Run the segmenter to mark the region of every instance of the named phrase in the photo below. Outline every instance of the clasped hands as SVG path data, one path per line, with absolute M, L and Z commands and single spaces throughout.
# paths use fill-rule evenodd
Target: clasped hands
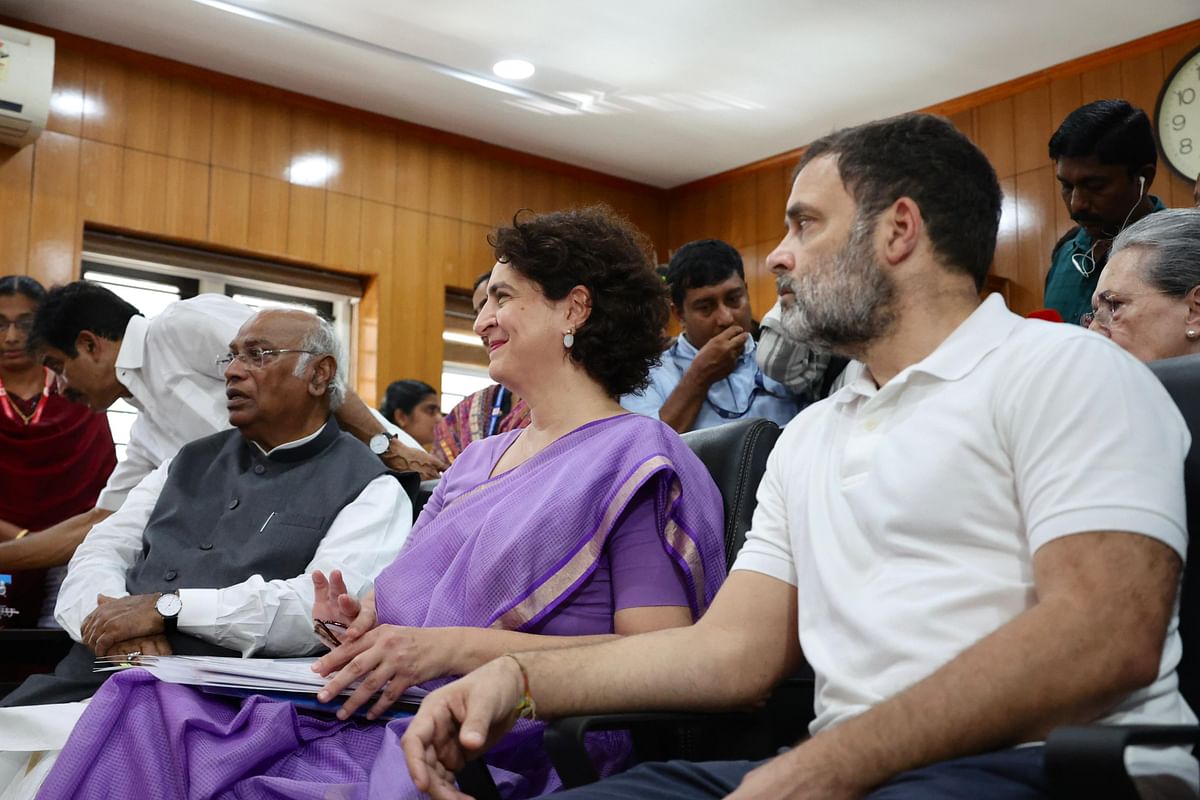
M 429 629 L 377 624 L 374 590 L 367 593 L 360 602 L 348 593 L 341 572 L 334 569 L 327 578 L 321 571 L 314 571 L 314 621 L 327 623 L 334 622 L 346 628 L 337 631 L 340 644 L 313 664 L 313 671 L 331 679 L 316 697 L 321 703 L 331 702 L 356 681 L 362 681 L 345 700 L 336 714 L 343 721 L 366 704 L 379 692 L 379 698 L 368 708 L 367 719 L 375 719 L 395 703 L 408 688 L 448 673 L 453 629 Z
M 170 655 L 172 651 L 164 632 L 163 618 L 154 605 L 160 595 L 154 594 L 134 595 L 116 598 L 98 594 L 97 599 L 98 607 L 86 617 L 81 627 L 82 642 L 98 656 L 122 655 L 136 652 L 147 655 Z

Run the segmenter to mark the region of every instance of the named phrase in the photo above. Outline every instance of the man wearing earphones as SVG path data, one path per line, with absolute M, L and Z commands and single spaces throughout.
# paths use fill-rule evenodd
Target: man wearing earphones
M 1099 100 L 1072 111 L 1049 140 L 1049 155 L 1053 161 L 1063 200 L 1075 225 L 1055 246 L 1045 286 L 1044 306 L 1057 310 L 1067 322 L 1076 323 L 1091 310 L 1091 300 L 1116 234 L 1141 218 L 1165 207 L 1160 199 L 1148 193 L 1156 172 L 1157 153 L 1151 123 L 1145 112 L 1122 100 Z
M 673 254 L 665 279 L 670 293 L 672 309 L 682 325 L 683 334 L 663 352 L 661 364 L 651 370 L 647 389 L 621 397 L 621 404 L 630 411 L 657 417 L 680 433 L 719 425 L 733 420 L 757 417 L 769 419 L 783 427 L 804 406 L 799 397 L 785 386 L 762 373 L 755 360 L 756 343 L 752 337 L 753 322 L 741 256 L 733 246 L 714 238 L 686 243 Z

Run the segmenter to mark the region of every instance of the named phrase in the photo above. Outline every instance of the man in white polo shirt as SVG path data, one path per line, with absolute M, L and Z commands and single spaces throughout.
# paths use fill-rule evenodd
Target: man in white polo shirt
M 807 148 L 788 199 L 786 237 L 767 260 L 779 280 L 789 332 L 861 361 L 866 368 L 831 397 L 806 409 L 788 426 L 769 459 L 748 541 L 708 613 L 694 626 L 572 649 L 515 654 L 495 661 L 428 697 L 403 741 L 415 782 L 437 797 L 456 797 L 448 775 L 534 702 L 539 717 L 636 709 L 738 707 L 763 697 L 806 657 L 817 676 L 813 737 L 769 761 L 653 764 L 560 796 L 567 798 L 813 798 L 1046 797 L 1042 742 L 1048 730 L 1067 723 L 1192 723 L 1196 719 L 1177 689 L 1175 667 L 1180 655 L 1175 606 L 1186 542 L 1182 465 L 1190 440 L 1180 413 L 1150 371 L 1110 342 L 1081 329 L 1021 319 L 995 295 L 981 304 L 977 295 L 993 256 L 1001 204 L 999 183 L 982 153 L 941 117 L 910 115 L 833 133 Z M 1156 766 L 1194 779 L 1195 761 L 1180 751 Z

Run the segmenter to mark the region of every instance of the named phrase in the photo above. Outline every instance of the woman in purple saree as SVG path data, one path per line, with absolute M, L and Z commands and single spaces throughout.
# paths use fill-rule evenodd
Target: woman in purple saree
M 38 797 L 241 798 L 391 798 L 419 796 L 409 782 L 399 742 L 408 720 L 376 722 L 348 715 L 362 708 L 375 718 L 407 687 L 460 675 L 508 651 L 577 645 L 588 640 L 691 623 L 704 611 L 724 576 L 722 501 L 707 472 L 674 432 L 657 420 L 623 413 L 615 398 L 643 383 L 657 354 L 667 311 L 663 292 L 634 230 L 601 208 L 521 219 L 495 233 L 496 266 L 475 328 L 489 346 L 492 377 L 519 392 L 533 410 L 530 427 L 474 442 L 446 473 L 402 550 L 361 603 L 339 593 L 338 579 L 316 575 L 318 619 L 336 617 L 349 626 L 340 645 L 316 664 L 323 675 L 339 669 L 325 690 L 331 697 L 356 678 L 364 679 L 334 720 L 298 713 L 292 704 L 255 696 L 239 703 L 157 680 L 140 669 L 117 675 L 94 697 Z M 487 758 L 503 797 L 532 797 L 557 789 L 559 782 L 541 748 L 541 723 L 522 722 Z M 604 773 L 621 768 L 629 749 L 623 736 L 605 733 L 588 742 Z M 385 691 L 370 705 L 372 689 Z

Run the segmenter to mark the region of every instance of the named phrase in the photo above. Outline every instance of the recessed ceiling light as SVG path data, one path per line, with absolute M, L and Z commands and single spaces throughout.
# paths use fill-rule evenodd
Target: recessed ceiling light
M 522 80 L 530 77 L 535 73 L 535 68 L 530 62 L 522 60 L 503 60 L 494 64 L 492 69 L 495 75 L 501 78 L 512 80 Z

